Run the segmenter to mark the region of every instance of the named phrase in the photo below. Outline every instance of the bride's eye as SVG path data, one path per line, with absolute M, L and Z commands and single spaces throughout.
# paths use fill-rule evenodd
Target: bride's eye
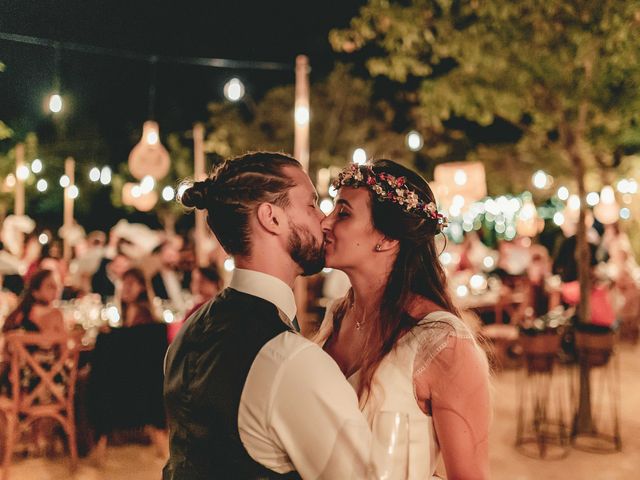
M 340 210 L 338 212 L 338 216 L 342 218 L 350 216 L 349 215 L 349 213 L 344 208 L 340 208 Z

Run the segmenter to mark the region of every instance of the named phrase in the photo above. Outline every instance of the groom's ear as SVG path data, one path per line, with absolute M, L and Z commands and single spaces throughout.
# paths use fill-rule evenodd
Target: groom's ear
M 284 211 L 279 207 L 270 203 L 264 202 L 259 205 L 257 209 L 257 219 L 260 226 L 268 232 L 274 235 L 278 235 L 283 231 L 284 215 Z

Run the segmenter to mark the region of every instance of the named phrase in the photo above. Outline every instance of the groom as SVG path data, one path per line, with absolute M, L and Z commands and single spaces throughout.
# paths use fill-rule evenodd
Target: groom
M 297 333 L 296 308 L 292 287 L 297 276 L 318 273 L 324 264 L 324 242 L 320 222 L 324 216 L 317 206 L 318 196 L 309 178 L 295 159 L 279 153 L 259 152 L 224 161 L 206 181 L 198 182 L 183 195 L 182 202 L 187 206 L 207 209 L 208 224 L 226 251 L 234 257 L 236 267 L 229 287 L 190 317 L 168 350 L 165 373 L 164 395 L 169 418 L 170 440 L 170 458 L 163 472 L 163 480 L 258 479 L 293 478 L 318 479 L 352 478 L 354 468 L 360 468 L 367 461 L 370 431 L 359 409 L 356 395 L 333 360 L 320 348 Z

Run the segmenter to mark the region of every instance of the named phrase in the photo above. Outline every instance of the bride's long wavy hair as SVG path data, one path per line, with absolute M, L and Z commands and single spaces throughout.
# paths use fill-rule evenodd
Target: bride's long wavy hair
M 360 379 L 358 394 L 362 403 L 366 402 L 371 385 L 372 377 L 383 358 L 391 351 L 400 337 L 414 326 L 420 319 L 411 317 L 407 312 L 408 303 L 412 294 L 424 297 L 433 302 L 443 309 L 457 315 L 458 312 L 448 292 L 446 274 L 440 262 L 434 237 L 441 231 L 436 220 L 405 211 L 400 205 L 389 201 L 378 201 L 376 195 L 369 189 L 373 227 L 388 238 L 399 240 L 400 247 L 381 299 L 377 317 L 368 319 L 367 336 L 361 356 Z M 377 160 L 372 165 L 359 167 L 366 179 L 369 166 L 377 176 L 382 173 L 405 178 L 407 187 L 418 195 L 420 199 L 426 203 L 435 202 L 434 195 L 428 184 L 421 176 L 401 165 L 390 160 Z M 336 332 L 349 306 L 353 304 L 353 290 L 349 290 L 348 294 L 335 306 L 334 327 Z

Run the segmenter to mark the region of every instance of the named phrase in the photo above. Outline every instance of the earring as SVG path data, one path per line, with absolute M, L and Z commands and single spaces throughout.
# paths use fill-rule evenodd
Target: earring
M 382 250 L 382 246 L 379 244 L 378 243 L 375 247 L 375 251 L 378 252 L 380 252 Z

